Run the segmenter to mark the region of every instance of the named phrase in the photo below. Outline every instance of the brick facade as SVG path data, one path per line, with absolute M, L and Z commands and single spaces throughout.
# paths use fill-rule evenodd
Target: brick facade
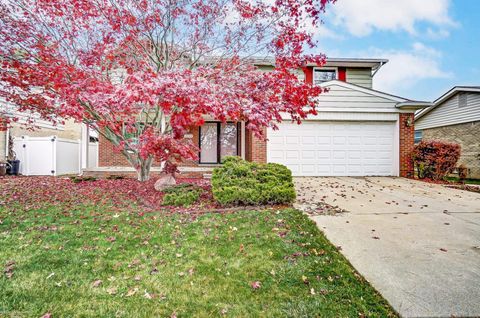
M 399 141 L 400 177 L 414 178 L 414 170 L 413 161 L 411 157 L 412 152 L 414 147 L 414 113 L 400 113 L 399 116 Z
M 99 141 L 99 167 L 130 167 L 131 165 L 122 153 L 118 151 L 116 151 L 114 145 L 101 135 L 100 134 Z M 199 129 L 195 128 L 190 131 L 188 138 L 191 138 L 194 144 L 198 147 Z M 185 167 L 198 166 L 198 162 L 190 160 L 185 162 L 180 165 Z M 154 163 L 153 166 L 159 166 L 159 164 Z
M 464 164 L 468 169 L 468 178 L 480 178 L 480 121 L 475 122 L 466 123 L 441 127 L 426 129 L 423 130 L 422 140 L 440 140 L 460 144 L 461 148 L 461 156 L 458 165 Z
M 414 171 L 413 162 L 411 158 L 411 154 L 414 146 L 414 113 L 403 113 L 399 115 L 399 139 L 400 152 L 399 154 L 400 176 L 411 178 L 414 176 Z M 245 142 L 245 160 L 262 163 L 267 163 L 267 141 L 258 138 L 250 131 L 246 129 Z M 117 167 L 131 166 L 121 153 L 114 151 L 113 145 L 102 137 L 100 137 L 99 158 L 99 167 Z M 199 138 L 198 128 L 194 128 L 190 133 L 189 138 L 192 138 L 193 143 L 198 147 L 198 136 Z M 180 166 L 183 167 L 195 167 L 199 166 L 198 161 L 187 161 Z
M 100 167 L 108 167 L 112 166 L 116 167 L 131 166 L 131 165 L 127 160 L 123 154 L 115 150 L 114 145 L 104 137 L 101 134 L 99 137 L 98 161 Z
M 263 163 L 267 163 L 267 141 L 260 139 L 254 135 L 251 131 L 247 130 L 246 133 L 245 143 L 246 145 L 246 160 L 254 162 Z M 266 129 L 264 129 L 264 133 L 266 136 Z

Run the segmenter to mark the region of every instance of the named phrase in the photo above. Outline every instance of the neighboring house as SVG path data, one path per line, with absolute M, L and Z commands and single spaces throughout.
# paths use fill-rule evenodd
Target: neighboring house
M 468 177 L 473 178 L 480 178 L 480 86 L 456 86 L 437 99 L 432 106 L 417 113 L 415 117 L 415 138 L 416 142 L 423 140 L 440 140 L 458 143 L 461 145 L 461 156 L 459 162 L 467 167 L 469 172 Z
M 81 156 L 82 148 L 82 134 L 85 130 L 82 125 L 70 120 L 55 125 L 50 122 L 40 119 L 35 114 L 15 113 L 15 108 L 3 100 L 0 103 L 0 114 L 4 116 L 13 116 L 19 119 L 17 122 L 12 122 L 7 130 L 0 131 L 0 160 L 5 160 L 7 155 L 8 143 L 9 137 L 13 137 L 15 155 L 20 161 L 20 173 L 27 175 L 55 175 L 76 173 L 80 173 L 82 168 L 81 164 L 82 160 Z M 26 125 L 27 122 L 31 122 L 31 125 Z
M 258 162 L 274 162 L 283 164 L 290 168 L 294 176 L 394 176 L 413 177 L 413 168 L 410 155 L 414 145 L 414 111 L 433 105 L 426 102 L 414 101 L 374 90 L 373 76 L 388 61 L 383 59 L 328 59 L 324 67 L 309 66 L 297 72 L 300 79 L 325 87 L 330 90 L 319 97 L 318 115 L 309 118 L 299 125 L 290 122 L 287 116 L 277 131 L 269 129 L 267 133 L 268 142 L 256 139 L 243 123 L 223 123 L 207 120 L 202 127 L 193 129 L 186 137 L 191 139 L 200 149 L 198 161 L 185 163 L 180 169 L 184 175 L 201 175 L 209 172 L 216 166 L 220 165 L 223 157 L 229 155 L 238 155 L 248 160 Z M 99 155 L 99 168 L 85 171 L 93 174 L 104 173 L 132 172 L 132 169 L 122 154 L 115 152 L 111 143 L 100 136 Z M 273 62 L 266 59 L 258 59 L 253 63 L 265 72 L 274 68 Z

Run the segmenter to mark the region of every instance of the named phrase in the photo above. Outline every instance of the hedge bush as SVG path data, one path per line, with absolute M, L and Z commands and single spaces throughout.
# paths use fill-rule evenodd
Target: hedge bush
M 453 172 L 460 157 L 461 152 L 461 148 L 458 144 L 440 141 L 422 141 L 415 146 L 412 156 L 418 177 L 419 179 L 427 178 L 435 180 L 440 180 L 445 178 L 449 174 Z
M 296 196 L 292 178 L 291 171 L 286 167 L 282 165 L 273 163 L 263 164 L 254 163 L 243 160 L 238 157 L 227 157 L 224 161 L 222 167 L 214 169 L 212 176 L 212 190 L 214 199 L 222 205 L 250 205 L 273 204 L 281 204 L 293 202 Z
M 189 206 L 197 202 L 200 197 L 202 190 L 200 187 L 193 184 L 185 183 L 173 186 L 164 189 L 163 191 L 165 194 L 163 198 L 162 205 L 181 206 L 185 206 L 183 207 Z

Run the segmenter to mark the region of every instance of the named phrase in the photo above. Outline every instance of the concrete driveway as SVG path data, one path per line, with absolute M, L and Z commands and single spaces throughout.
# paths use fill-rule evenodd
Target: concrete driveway
M 349 211 L 342 214 L 311 216 L 333 244 L 340 247 L 342 252 L 359 272 L 378 290 L 403 317 L 480 317 L 480 194 L 401 178 L 375 177 L 357 178 L 340 177 L 336 178 L 298 178 L 294 179 L 297 190 L 300 207 L 324 202 Z

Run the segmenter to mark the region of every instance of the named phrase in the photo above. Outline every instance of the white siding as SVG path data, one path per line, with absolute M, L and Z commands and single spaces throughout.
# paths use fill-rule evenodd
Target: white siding
M 397 102 L 381 97 L 337 85 L 328 85 L 329 91 L 323 93 L 318 97 L 319 109 L 320 111 L 323 107 L 328 108 L 394 108 Z
M 349 84 L 350 83 L 368 88 L 372 88 L 372 78 L 371 69 L 369 68 L 347 68 L 346 71 L 346 80 Z
M 415 129 L 424 129 L 444 126 L 479 121 L 480 121 L 480 93 L 463 93 L 467 95 L 467 105 L 459 108 L 458 98 L 459 100 L 459 93 L 453 96 L 420 118 L 415 121 Z

